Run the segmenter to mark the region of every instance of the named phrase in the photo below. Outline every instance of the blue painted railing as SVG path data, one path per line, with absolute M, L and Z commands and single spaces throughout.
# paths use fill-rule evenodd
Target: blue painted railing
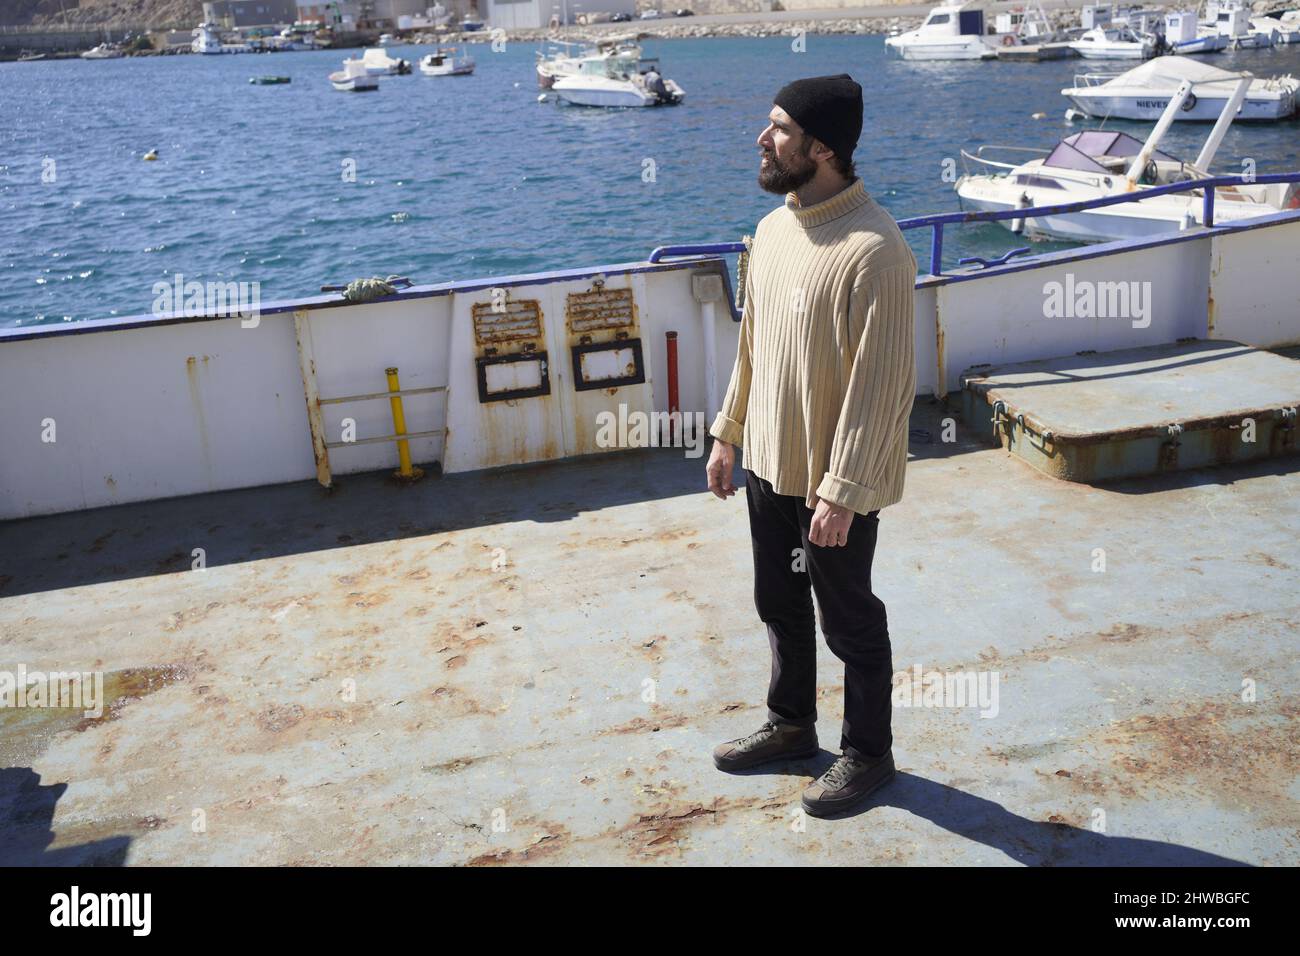
M 1250 178 L 1243 176 L 1221 176 L 1150 188 L 1126 194 L 1057 205 L 998 211 L 978 211 L 937 214 L 898 220 L 897 225 L 903 230 L 928 227 L 932 229 L 930 275 L 942 276 L 943 227 L 949 224 L 1020 219 L 1048 215 L 1058 215 L 1133 202 L 1156 196 L 1205 189 L 1203 201 L 1203 223 L 1206 228 L 1214 226 L 1214 205 L 1215 189 L 1221 186 L 1233 186 L 1300 182 L 1300 172 L 1259 175 Z M 654 249 L 647 260 L 652 263 L 660 262 L 665 256 L 722 255 L 743 252 L 745 246 L 740 242 L 725 242 L 661 246 Z

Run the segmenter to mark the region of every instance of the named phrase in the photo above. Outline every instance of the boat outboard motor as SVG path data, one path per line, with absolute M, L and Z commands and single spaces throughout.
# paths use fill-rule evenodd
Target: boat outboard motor
M 644 74 L 644 79 L 647 89 L 656 94 L 657 98 L 660 103 L 668 103 L 672 102 L 672 95 L 666 86 L 660 74 L 653 68 L 652 68 Z

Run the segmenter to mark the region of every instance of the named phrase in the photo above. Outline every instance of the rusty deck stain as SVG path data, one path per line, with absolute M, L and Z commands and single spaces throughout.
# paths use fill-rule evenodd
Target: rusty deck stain
M 381 474 L 340 478 L 332 495 L 309 482 L 0 524 L 0 668 L 102 670 L 109 707 L 98 721 L 65 711 L 0 711 L 0 863 L 553 865 L 582 863 L 1103 865 L 1300 864 L 1298 660 L 1300 481 L 1292 458 L 1091 487 L 1052 480 L 982 444 L 976 427 L 959 426 L 957 444 L 914 442 L 904 502 L 883 512 L 873 581 L 889 607 L 895 668 L 999 673 L 999 713 L 983 719 L 974 708 L 894 708 L 896 780 L 860 813 L 836 821 L 801 818 L 798 797 L 838 744 L 841 668 L 822 644 L 818 693 L 820 757 L 733 777 L 712 768 L 711 747 L 761 724 L 770 652 L 752 608 L 752 570 L 744 500 L 716 501 L 703 490 L 704 461 L 664 448 L 395 486 Z M 920 401 L 912 423 L 938 438 L 945 408 Z M 192 549 L 205 549 L 207 570 L 190 571 Z

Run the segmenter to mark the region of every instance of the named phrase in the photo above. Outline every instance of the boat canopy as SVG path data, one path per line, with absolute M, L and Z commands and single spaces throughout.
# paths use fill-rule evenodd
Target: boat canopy
M 1143 144 L 1126 133 L 1100 130 L 1085 130 L 1068 136 L 1044 159 L 1042 165 L 1057 168 L 1109 174 L 1117 171 L 1104 165 L 1105 158 L 1130 159 L 1141 151 Z M 1180 162 L 1176 158 L 1159 151 L 1153 151 L 1151 158 L 1171 162 Z
M 1116 85 L 1137 85 L 1154 87 L 1164 84 L 1177 88 L 1185 79 L 1200 84 L 1210 82 L 1235 81 L 1241 78 L 1243 74 L 1230 72 L 1182 55 L 1168 55 L 1154 58 L 1114 78 L 1110 82 Z

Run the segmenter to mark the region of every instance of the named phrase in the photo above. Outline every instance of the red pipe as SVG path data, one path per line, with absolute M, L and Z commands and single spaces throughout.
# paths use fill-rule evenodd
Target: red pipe
M 669 444 L 675 444 L 676 423 L 679 419 L 678 372 L 677 347 L 677 331 L 667 331 L 666 333 L 669 418 Z

